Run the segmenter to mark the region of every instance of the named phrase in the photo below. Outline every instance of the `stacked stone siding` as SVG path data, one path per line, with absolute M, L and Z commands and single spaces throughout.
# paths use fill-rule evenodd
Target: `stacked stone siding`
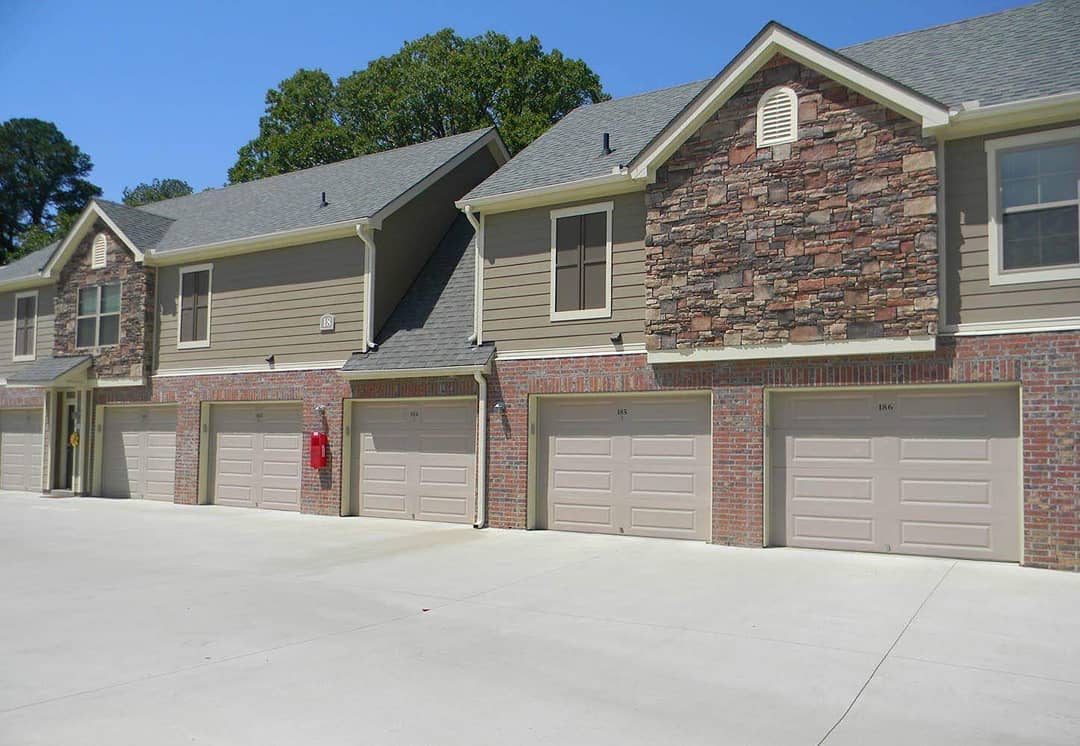
M 921 135 L 921 125 L 789 59 L 777 56 L 753 77 L 661 167 L 646 196 L 647 343 L 650 349 L 733 346 L 927 335 L 936 334 L 938 265 L 936 202 L 938 186 L 934 141 Z M 799 126 L 797 142 L 756 148 L 756 106 L 763 93 L 780 84 L 793 88 L 799 99 Z
M 489 521 L 495 527 L 522 528 L 526 527 L 528 480 L 528 397 L 547 394 L 697 390 L 712 392 L 713 497 L 712 540 L 716 543 L 743 546 L 762 546 L 765 486 L 764 469 L 764 406 L 767 388 L 820 386 L 991 383 L 1015 382 L 1022 386 L 1024 565 L 1080 571 L 1080 441 L 1077 437 L 1077 414 L 1080 410 L 1080 393 L 1075 380 L 1080 358 L 1080 332 L 940 339 L 938 352 L 907 356 L 749 361 L 730 364 L 686 364 L 650 367 L 642 354 L 497 362 L 489 391 Z M 507 404 L 504 412 L 495 412 L 493 405 L 501 400 Z
M 124 243 L 102 223 L 98 222 L 78 246 L 59 274 L 56 291 L 54 353 L 63 356 L 89 353 L 93 359 L 90 376 L 102 379 L 143 378 L 149 374 L 152 361 L 154 312 L 154 270 L 139 265 Z M 119 340 L 117 345 L 82 348 L 76 347 L 78 288 L 121 282 L 121 306 Z M 91 247 L 95 236 L 103 230 L 108 238 L 106 267 L 99 269 L 92 269 Z

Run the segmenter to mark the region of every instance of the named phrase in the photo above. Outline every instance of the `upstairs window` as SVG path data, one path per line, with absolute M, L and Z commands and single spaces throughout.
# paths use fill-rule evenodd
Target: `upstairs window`
M 210 298 L 212 265 L 201 265 L 182 269 L 180 273 L 179 314 L 179 348 L 204 347 L 209 346 Z
M 551 273 L 551 321 L 557 321 L 593 318 L 606 318 L 610 316 L 611 294 L 611 231 L 613 202 L 551 211 L 552 264 Z
M 757 109 L 757 147 L 764 147 L 792 142 L 797 139 L 798 120 L 798 105 L 796 93 L 789 87 L 772 88 L 760 98 Z
M 987 145 L 990 192 L 990 220 L 991 284 L 1048 281 L 1080 277 L 1080 128 L 1073 128 L 989 141 Z
M 82 348 L 103 347 L 117 344 L 119 339 L 121 285 L 118 283 L 79 288 L 78 294 L 77 324 L 76 333 L 76 346 Z
M 15 324 L 14 361 L 34 360 L 35 356 L 37 292 L 17 293 L 15 300 Z
M 92 260 L 91 267 L 94 269 L 100 269 L 105 267 L 107 262 L 107 254 L 108 240 L 105 233 L 98 233 L 94 238 L 92 245 Z

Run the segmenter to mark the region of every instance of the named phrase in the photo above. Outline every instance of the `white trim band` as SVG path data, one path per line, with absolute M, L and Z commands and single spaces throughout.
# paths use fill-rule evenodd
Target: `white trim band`
M 790 343 L 724 348 L 691 348 L 648 351 L 648 364 L 658 364 L 731 361 L 765 359 L 782 359 L 839 356 L 850 356 L 931 352 L 936 349 L 936 337 L 905 337 L 876 339 Z
M 189 376 L 224 375 L 232 374 L 290 372 L 313 370 L 339 369 L 345 364 L 345 360 L 305 363 L 279 363 L 271 367 L 265 363 L 261 364 L 180 369 L 158 372 L 153 374 L 152 378 L 171 378 Z
M 941 333 L 945 335 L 956 336 L 979 336 L 1001 334 L 1031 333 L 1080 330 L 1080 317 L 1064 317 L 1060 318 L 991 322 L 977 322 L 963 323 L 944 328 Z
M 646 350 L 644 343 L 632 343 L 621 345 L 617 348 L 610 345 L 567 348 L 539 349 L 528 349 L 505 352 L 496 352 L 496 361 L 512 361 L 519 360 L 568 358 L 616 355 L 645 354 Z

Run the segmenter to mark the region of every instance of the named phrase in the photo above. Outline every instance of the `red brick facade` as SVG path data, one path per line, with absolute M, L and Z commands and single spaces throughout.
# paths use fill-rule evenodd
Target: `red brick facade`
M 741 546 L 762 546 L 764 493 L 763 434 L 765 388 L 770 387 L 1016 382 L 1022 385 L 1024 565 L 1080 571 L 1080 443 L 1077 432 L 1080 392 L 1075 385 L 1080 363 L 1080 332 L 940 339 L 938 352 L 912 356 L 888 356 L 823 360 L 766 360 L 724 364 L 647 365 L 643 355 L 606 356 L 497 362 L 489 391 L 490 406 L 502 400 L 507 405 L 504 414 L 489 410 L 488 506 L 491 526 L 522 529 L 526 525 L 528 465 L 528 399 L 530 395 L 636 391 L 711 390 L 713 397 L 713 542 Z
M 177 457 L 175 479 L 176 503 L 196 504 L 198 500 L 199 437 L 203 402 L 296 402 L 302 405 L 303 433 L 325 429 L 331 445 L 327 469 L 312 469 L 304 457 L 301 478 L 301 512 L 335 516 L 341 513 L 342 465 L 348 461 L 347 454 L 342 455 L 344 400 L 348 398 L 390 398 L 475 395 L 477 386 L 472 378 L 418 378 L 376 381 L 346 381 L 334 370 L 303 371 L 154 378 L 148 387 L 100 389 L 95 390 L 95 404 L 175 403 L 177 407 Z M 325 422 L 315 409 L 316 405 L 327 405 Z
M 652 350 L 681 347 L 735 347 L 778 343 L 934 335 L 937 330 L 937 241 L 935 140 L 923 137 L 920 125 L 816 72 L 779 55 L 759 71 L 669 158 L 646 191 L 647 343 Z M 798 96 L 799 137 L 795 142 L 760 148 L 756 147 L 756 110 L 761 96 L 776 86 L 789 86 Z

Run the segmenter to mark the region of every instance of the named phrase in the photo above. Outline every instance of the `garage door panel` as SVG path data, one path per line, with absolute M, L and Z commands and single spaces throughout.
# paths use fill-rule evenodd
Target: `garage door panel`
M 290 404 L 259 403 L 238 405 L 222 404 L 211 407 L 212 440 L 214 451 L 214 465 L 211 491 L 213 503 L 220 505 L 288 510 L 299 510 L 302 466 L 301 410 L 299 406 Z
M 37 409 L 10 409 L 0 411 L 0 489 L 22 491 L 40 492 L 41 486 L 43 437 L 42 439 L 42 418 L 41 411 Z
M 788 407 L 805 412 L 807 396 L 777 395 L 773 408 L 772 457 L 773 504 L 771 514 L 773 543 L 968 558 L 1016 560 L 1019 554 L 1019 503 L 1018 406 L 1016 389 L 969 391 L 938 390 L 930 391 L 884 389 L 867 394 L 878 420 L 868 425 L 854 418 L 842 426 L 835 417 L 824 425 L 792 417 Z M 864 400 L 818 392 L 818 412 L 830 407 L 853 406 L 866 411 Z M 862 443 L 858 459 L 836 453 L 841 443 Z M 781 422 L 792 423 L 787 431 L 775 424 Z
M 539 435 L 541 519 L 546 528 L 680 538 L 708 538 L 711 492 L 710 406 L 707 396 L 669 397 L 651 395 L 579 399 L 554 399 L 541 402 Z
M 176 455 L 176 408 L 171 406 L 110 406 L 103 409 L 103 451 L 101 461 L 101 489 L 104 496 L 152 499 L 171 502 L 174 498 Z
M 358 475 L 352 489 L 361 515 L 453 522 L 471 523 L 475 516 L 476 483 L 475 401 L 394 401 L 364 402 L 354 404 L 352 427 L 354 435 L 353 474 Z

